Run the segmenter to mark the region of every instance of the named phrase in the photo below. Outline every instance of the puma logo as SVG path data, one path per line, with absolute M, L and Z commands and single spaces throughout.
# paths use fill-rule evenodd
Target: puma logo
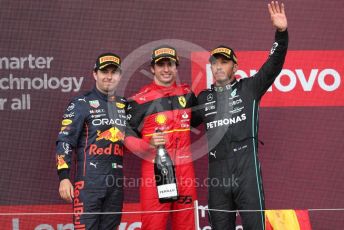
M 214 152 L 210 152 L 210 155 L 214 156 L 215 159 L 216 157 L 216 149 Z
M 97 163 L 94 163 L 90 162 L 90 165 L 95 167 L 96 169 L 97 167 Z

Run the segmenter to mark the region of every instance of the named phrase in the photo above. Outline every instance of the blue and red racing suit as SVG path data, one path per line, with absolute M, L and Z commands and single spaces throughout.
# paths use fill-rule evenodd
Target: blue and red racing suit
M 69 104 L 63 116 L 62 127 L 58 135 L 56 152 L 57 162 L 57 168 L 60 181 L 61 180 L 70 178 L 70 170 L 72 163 L 72 153 L 75 149 L 76 157 L 76 169 L 75 176 L 73 208 L 75 213 L 74 220 L 75 229 L 115 229 L 120 224 L 121 214 L 109 215 L 85 215 L 84 212 L 90 213 L 95 212 L 121 212 L 123 204 L 123 174 L 122 170 L 123 154 L 123 143 L 126 126 L 126 118 L 125 109 L 127 102 L 125 98 L 117 96 L 108 96 L 103 94 L 95 88 L 93 90 L 81 96 L 75 97 Z

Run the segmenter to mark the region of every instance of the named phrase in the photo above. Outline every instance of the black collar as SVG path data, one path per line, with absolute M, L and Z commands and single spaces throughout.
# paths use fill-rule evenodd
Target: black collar
M 237 80 L 235 80 L 231 82 L 224 86 L 215 86 L 215 84 L 213 84 L 211 85 L 211 89 L 217 92 L 220 92 L 232 90 L 232 88 L 237 82 Z

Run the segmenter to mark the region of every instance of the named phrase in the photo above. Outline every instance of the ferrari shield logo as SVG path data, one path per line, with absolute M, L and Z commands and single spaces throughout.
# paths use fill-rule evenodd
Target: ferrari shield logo
M 186 100 L 184 96 L 179 96 L 178 99 L 180 105 L 184 108 L 185 108 L 186 104 Z

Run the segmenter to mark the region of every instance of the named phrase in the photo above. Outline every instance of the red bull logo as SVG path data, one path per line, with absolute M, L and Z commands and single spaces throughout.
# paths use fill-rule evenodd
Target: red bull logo
M 84 205 L 79 198 L 80 192 L 84 187 L 84 181 L 79 181 L 75 183 L 74 194 L 74 198 L 73 203 L 74 203 L 73 207 L 74 215 L 74 225 L 75 229 L 85 229 L 85 224 L 83 224 L 80 222 L 80 218 L 81 216 L 84 212 Z
M 65 156 L 63 155 L 57 155 L 56 159 L 57 161 L 57 168 L 58 170 L 63 169 L 69 168 L 68 167 L 68 166 L 64 159 Z
M 92 155 L 114 155 L 123 156 L 123 146 L 122 146 L 118 144 L 112 144 L 112 142 L 109 146 L 105 147 L 99 147 L 95 144 L 91 144 L 89 150 L 89 154 Z
M 96 141 L 103 140 L 107 140 L 113 142 L 121 141 L 124 140 L 124 135 L 118 128 L 114 127 L 111 128 L 107 130 L 102 132 L 98 130 L 97 132 L 97 136 Z

